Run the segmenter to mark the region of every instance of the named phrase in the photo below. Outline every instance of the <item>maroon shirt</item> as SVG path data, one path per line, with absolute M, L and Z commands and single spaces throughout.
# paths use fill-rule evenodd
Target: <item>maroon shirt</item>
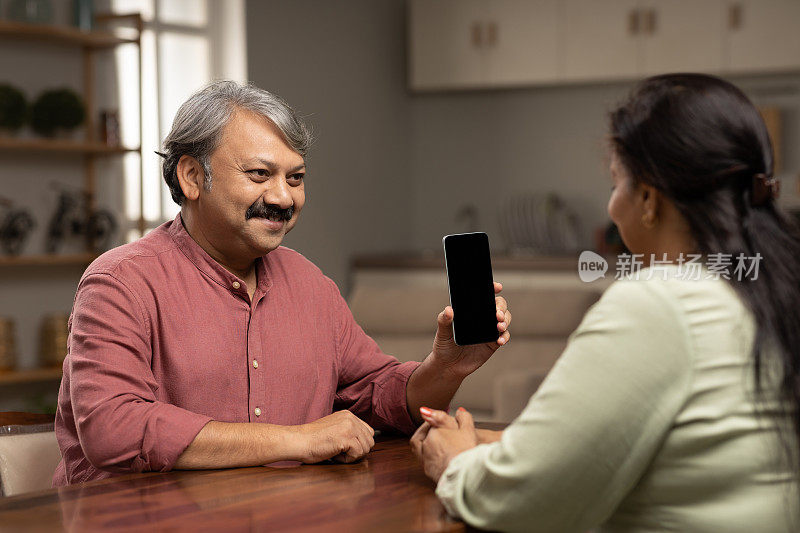
M 110 477 L 116 473 L 169 470 L 208 420 L 293 425 L 311 422 L 340 409 L 349 409 L 377 429 L 394 429 L 408 434 L 415 429 L 406 407 L 406 382 L 419 363 L 402 363 L 380 351 L 375 342 L 358 326 L 334 283 L 299 253 L 282 246 L 256 261 L 258 283 L 251 303 L 245 282 L 221 267 L 190 237 L 179 216 L 137 241 L 105 253 L 88 267 L 79 284 L 70 320 L 69 352 L 64 363 L 55 430 L 62 456 L 53 479 L 54 486 Z

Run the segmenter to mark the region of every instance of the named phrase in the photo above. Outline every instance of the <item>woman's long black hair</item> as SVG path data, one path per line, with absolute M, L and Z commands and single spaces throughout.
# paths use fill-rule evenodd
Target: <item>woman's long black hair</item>
M 796 221 L 778 209 L 764 184 L 774 173 L 774 156 L 767 129 L 758 111 L 742 91 L 730 83 L 716 77 L 698 74 L 668 74 L 645 79 L 634 91 L 628 101 L 610 114 L 610 130 L 612 147 L 634 180 L 654 186 L 671 199 L 688 224 L 699 254 L 730 254 L 734 258 L 741 254 L 748 258 L 761 255 L 758 276 L 740 280 L 733 275 L 729 281 L 754 316 L 757 328 L 753 348 L 756 390 L 761 392 L 765 368 L 774 364 L 766 357 L 779 357 L 782 370 L 781 391 L 785 414 L 792 422 L 793 443 L 783 438 L 795 469 L 800 437 L 800 234 Z

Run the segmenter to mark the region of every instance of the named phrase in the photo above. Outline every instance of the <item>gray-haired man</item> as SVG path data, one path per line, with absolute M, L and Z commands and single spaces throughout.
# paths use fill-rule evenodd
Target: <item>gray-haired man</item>
M 445 408 L 461 381 L 509 339 L 507 303 L 498 296 L 498 342 L 465 348 L 454 345 L 450 329 L 453 313 L 449 306 L 440 314 L 433 350 L 422 363 L 401 363 L 386 354 L 358 327 L 334 284 L 300 254 L 280 246 L 283 237 L 296 223 L 305 200 L 305 154 L 309 144 L 308 130 L 285 103 L 267 91 L 222 80 L 195 94 L 180 108 L 164 145 L 164 177 L 181 211 L 177 217 L 136 242 L 109 251 L 91 265 L 81 279 L 72 312 L 70 345 L 60 392 L 56 431 L 63 458 L 53 478 L 56 485 L 108 477 L 114 473 L 250 466 L 285 460 L 316 462 L 331 458 L 348 462 L 362 458 L 373 446 L 373 427 L 410 433 L 420 421 L 419 407 Z

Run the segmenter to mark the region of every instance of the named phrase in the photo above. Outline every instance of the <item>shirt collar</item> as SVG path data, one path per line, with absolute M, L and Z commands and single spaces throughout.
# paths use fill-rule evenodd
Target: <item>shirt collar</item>
M 209 255 L 191 236 L 186 229 L 179 212 L 168 228 L 170 236 L 184 255 L 202 272 L 212 281 L 226 288 L 235 294 L 249 298 L 244 280 L 231 273 Z M 268 254 L 256 259 L 257 281 L 256 293 L 254 299 L 258 298 L 258 293 L 266 293 L 273 286 L 269 274 L 269 261 Z

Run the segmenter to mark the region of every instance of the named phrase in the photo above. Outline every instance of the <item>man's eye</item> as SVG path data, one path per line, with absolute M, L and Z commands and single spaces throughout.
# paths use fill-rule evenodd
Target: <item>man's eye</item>
M 267 177 L 269 176 L 269 172 L 267 170 L 263 169 L 251 169 L 253 170 L 248 170 L 247 173 L 250 174 L 260 177 Z
M 289 180 L 291 180 L 298 183 L 302 181 L 304 177 L 304 174 L 302 173 L 298 173 L 300 174 L 294 174 L 290 176 L 289 175 Z

